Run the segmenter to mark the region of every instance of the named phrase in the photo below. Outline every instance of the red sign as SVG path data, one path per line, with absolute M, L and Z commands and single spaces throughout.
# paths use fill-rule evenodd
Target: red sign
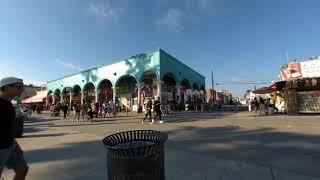
M 295 78 L 301 77 L 302 76 L 301 69 L 301 64 L 299 62 L 295 62 L 293 63 L 289 63 L 287 67 L 282 69 L 281 70 L 281 75 L 283 80 L 289 80 Z

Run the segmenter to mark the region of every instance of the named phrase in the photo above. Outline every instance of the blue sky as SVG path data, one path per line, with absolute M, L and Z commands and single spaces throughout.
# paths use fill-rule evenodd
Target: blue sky
M 211 77 L 210 72 L 213 66 L 214 72 L 214 78 L 216 82 L 223 82 L 227 81 L 236 82 L 277 79 L 280 67 L 286 62 L 286 51 L 290 60 L 297 59 L 299 60 L 319 55 L 319 33 L 318 12 L 320 5 L 320 1 L 316 0 L 240 0 L 141 0 L 137 1 L 125 0 L 56 0 L 52 1 L 36 0 L 21 1 L 15 0 L 0 0 L 0 77 L 9 76 L 22 76 L 27 82 L 37 84 L 103 64 L 112 63 L 139 53 L 161 48 L 207 77 L 206 84 L 211 87 Z M 219 90 L 228 89 L 237 95 L 242 95 L 246 89 L 252 89 L 254 85 L 231 85 L 221 83 L 215 87 Z

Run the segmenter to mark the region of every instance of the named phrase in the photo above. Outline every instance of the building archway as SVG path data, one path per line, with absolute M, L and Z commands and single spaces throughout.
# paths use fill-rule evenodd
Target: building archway
M 121 109 L 130 108 L 131 110 L 132 105 L 136 104 L 135 101 L 137 101 L 138 89 L 136 85 L 137 85 L 137 81 L 135 77 L 131 75 L 126 75 L 121 77 L 120 77 L 116 83 L 115 88 L 116 86 L 116 92 L 117 96 L 116 100 L 117 104 L 119 104 Z
M 140 104 L 142 105 L 146 98 L 149 97 L 155 97 L 157 94 L 157 80 L 158 82 L 157 76 L 155 72 L 151 70 L 144 72 L 141 79 L 141 93 Z
M 74 85 L 72 89 L 73 96 L 72 100 L 71 105 L 77 104 L 80 105 L 81 103 L 81 98 L 82 94 L 81 87 L 78 85 Z
M 70 94 L 72 90 L 72 88 L 70 87 L 64 87 L 62 91 L 62 102 L 66 103 L 67 104 L 71 103 L 70 102 Z
M 173 74 L 171 73 L 166 73 L 163 78 L 162 80 L 163 82 L 162 91 L 161 96 L 162 94 L 162 100 L 166 103 L 170 103 L 175 102 L 176 98 L 176 80 Z
M 53 91 L 51 90 L 49 90 L 47 94 L 46 100 L 46 104 L 47 106 L 53 103 Z
M 56 104 L 60 103 L 61 99 L 61 93 L 60 89 L 56 89 L 53 94 L 53 102 L 51 103 Z
M 196 83 L 194 83 L 192 87 L 193 87 L 193 90 L 198 90 L 199 92 L 199 85 Z
M 90 103 L 95 102 L 95 87 L 93 83 L 89 82 L 88 83 L 87 82 L 83 88 L 83 100 L 85 103 L 89 103 L 92 104 Z
M 98 102 L 101 103 L 108 101 L 106 102 L 108 102 L 113 99 L 113 91 L 112 86 L 113 86 L 111 81 L 107 79 L 105 79 L 101 81 L 98 85 L 98 91 L 99 93 L 98 98 Z

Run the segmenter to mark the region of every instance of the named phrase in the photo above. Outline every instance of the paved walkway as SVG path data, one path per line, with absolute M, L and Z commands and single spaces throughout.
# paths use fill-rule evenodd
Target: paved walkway
M 68 120 L 45 117 L 34 118 L 25 123 L 25 135 L 18 140 L 25 152 L 26 158 L 30 166 L 30 172 L 27 178 L 31 180 L 54 179 L 107 179 L 106 169 L 105 150 L 101 142 L 102 138 L 107 135 L 124 130 L 141 129 L 156 129 L 169 133 L 169 139 L 165 147 L 166 179 L 171 180 L 209 180 L 213 179 L 236 180 L 240 179 L 251 180 L 271 180 L 275 179 L 292 180 L 313 180 L 320 179 L 320 172 L 316 169 L 320 166 L 319 158 L 320 146 L 318 142 L 320 135 L 318 117 L 312 116 L 257 116 L 252 113 L 242 112 L 244 113 L 220 113 L 216 114 L 208 113 L 180 113 L 166 117 L 167 123 L 154 125 L 140 124 L 141 117 L 133 114 L 116 118 L 110 118 L 91 123 L 73 123 Z M 5 170 L 4 177 L 10 179 L 13 173 Z

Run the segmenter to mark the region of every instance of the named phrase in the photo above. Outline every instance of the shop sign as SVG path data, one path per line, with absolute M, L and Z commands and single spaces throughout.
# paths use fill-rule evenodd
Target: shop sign
M 320 60 L 310 60 L 312 61 L 296 62 L 290 63 L 281 69 L 280 73 L 281 75 L 282 80 L 289 80 L 297 78 L 305 78 L 320 77 Z
M 290 63 L 285 67 L 281 69 L 281 74 L 282 80 L 289 80 L 295 78 L 301 77 L 302 75 L 301 70 L 301 66 L 299 62 L 293 62 L 295 63 Z
M 301 62 L 301 69 L 302 77 L 320 77 L 320 60 L 311 60 L 313 61 L 309 61 Z

